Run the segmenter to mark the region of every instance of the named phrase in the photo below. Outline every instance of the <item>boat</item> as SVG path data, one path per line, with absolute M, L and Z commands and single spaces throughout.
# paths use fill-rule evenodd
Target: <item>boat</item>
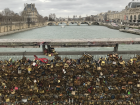
M 65 28 L 65 26 L 61 26 L 61 28 Z

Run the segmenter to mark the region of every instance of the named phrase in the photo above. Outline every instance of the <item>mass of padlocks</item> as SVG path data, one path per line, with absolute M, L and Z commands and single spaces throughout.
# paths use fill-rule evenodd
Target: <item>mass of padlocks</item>
M 140 100 L 140 56 L 135 57 L 130 59 L 129 61 L 125 61 L 120 57 L 116 54 L 109 54 L 107 58 L 99 58 L 99 60 L 94 60 L 94 57 L 88 54 L 84 54 L 81 58 L 77 59 L 70 59 L 68 58 L 62 59 L 57 54 L 54 59 L 43 62 L 42 59 L 35 59 L 32 61 L 24 57 L 20 60 L 14 61 L 11 59 L 3 61 L 0 61 L 0 105 L 140 105 L 139 98 Z

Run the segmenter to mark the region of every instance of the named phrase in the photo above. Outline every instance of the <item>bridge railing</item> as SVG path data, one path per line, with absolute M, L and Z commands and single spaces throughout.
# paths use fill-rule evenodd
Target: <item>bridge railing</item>
M 42 51 L 40 52 L 28 52 L 24 53 L 24 55 L 44 55 L 43 51 L 45 48 L 46 45 L 49 49 L 49 47 L 60 48 L 81 47 L 79 48 L 84 47 L 82 48 L 89 47 L 114 47 L 114 50 L 112 51 L 58 51 L 58 54 L 61 55 L 83 55 L 84 52 L 94 55 L 104 55 L 113 53 L 124 54 L 140 54 L 140 46 L 139 49 L 136 51 L 118 51 L 119 44 L 131 45 L 140 44 L 140 38 L 132 39 L 133 38 L 121 39 L 109 39 L 103 38 L 105 39 L 55 39 L 51 40 L 39 39 L 41 40 L 35 39 L 12 39 L 14 40 L 8 39 L 0 39 L 0 48 L 38 48 L 42 47 Z M 0 54 L 0 56 L 5 56 L 9 55 L 12 56 L 19 55 L 23 55 L 23 53 L 24 52 L 13 52 L 7 51 L 9 52 L 1 51 Z

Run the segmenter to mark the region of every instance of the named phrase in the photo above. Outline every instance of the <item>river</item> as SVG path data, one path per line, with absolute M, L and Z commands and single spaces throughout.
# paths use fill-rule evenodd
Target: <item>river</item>
M 48 26 L 36 29 L 30 30 L 23 32 L 13 34 L 5 36 L 1 36 L 0 38 L 3 39 L 83 39 L 100 38 L 139 38 L 140 36 L 138 35 L 128 33 L 124 33 L 117 30 L 110 29 L 106 27 L 102 26 L 98 26 L 94 25 L 93 26 L 89 26 L 85 24 L 80 25 L 82 26 L 77 26 L 77 24 L 70 24 L 69 26 L 65 26 L 65 28 L 61 28 L 61 25 L 57 26 Z M 106 48 L 99 47 L 91 48 L 56 48 L 56 51 L 80 51 L 78 50 L 87 51 L 92 51 L 90 50 L 99 51 L 103 51 L 108 50 L 106 51 L 111 51 L 113 50 L 113 46 L 112 48 L 108 47 Z M 33 51 L 42 51 L 42 49 L 40 48 L 37 49 L 33 48 L 28 49 L 22 48 L 16 49 L 18 48 L 11 48 L 5 49 L 7 48 L 1 48 L 0 52 L 1 51 L 21 51 L 21 52 L 28 51 L 26 52 Z M 119 45 L 119 49 L 117 50 L 121 51 L 128 50 L 126 51 L 133 50 L 138 50 L 138 47 L 140 50 L 140 45 Z M 123 55 L 123 57 L 130 57 L 130 55 Z M 68 57 L 69 57 L 75 58 L 76 56 L 67 56 Z M 102 55 L 98 55 L 100 56 L 95 56 L 95 58 L 97 58 Z M 1 57 L 1 59 L 5 59 L 3 58 Z M 80 57 L 81 56 L 77 56 L 78 57 Z M 65 56 L 60 56 L 63 57 Z M 65 25 L 64 23 L 63 25 Z M 18 56 L 17 57 L 18 59 Z

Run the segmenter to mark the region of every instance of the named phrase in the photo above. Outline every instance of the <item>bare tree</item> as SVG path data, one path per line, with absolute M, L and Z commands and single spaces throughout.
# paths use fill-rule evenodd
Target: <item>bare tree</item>
M 44 18 L 44 21 L 47 21 L 48 19 L 48 17 L 46 15 Z
M 49 17 L 49 21 L 55 21 L 56 17 L 55 12 L 54 14 L 50 14 Z
M 25 11 L 20 11 L 19 14 L 20 18 L 21 16 L 22 21 L 24 21 L 24 16 L 27 15 L 23 12 Z
M 3 16 L 10 16 L 11 12 L 12 11 L 8 8 L 5 8 L 2 12 Z
M 0 19 L 1 23 L 3 19 L 3 16 L 1 12 L 0 13 Z
M 14 12 L 9 9 L 10 8 L 6 8 L 2 11 L 2 15 L 4 16 L 4 20 L 7 22 L 12 20 L 10 19 L 14 16 Z
M 15 13 L 13 17 L 14 19 L 12 20 L 17 21 L 21 21 L 22 19 L 22 17 L 17 13 Z

